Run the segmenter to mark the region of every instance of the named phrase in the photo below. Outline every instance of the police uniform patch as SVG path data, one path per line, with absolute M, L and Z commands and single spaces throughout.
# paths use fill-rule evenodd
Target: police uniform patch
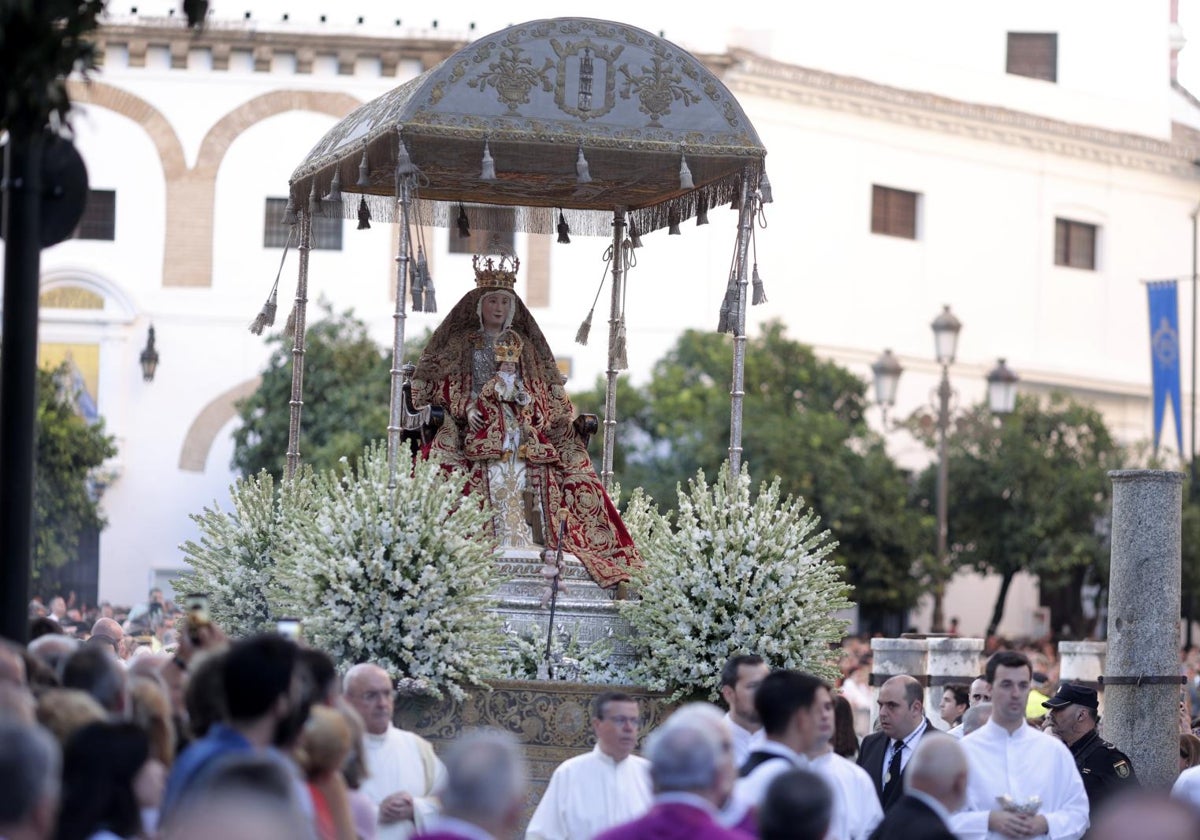
M 1129 763 L 1125 760 L 1120 760 L 1113 764 L 1116 773 L 1120 778 L 1124 779 L 1130 776 L 1131 771 Z

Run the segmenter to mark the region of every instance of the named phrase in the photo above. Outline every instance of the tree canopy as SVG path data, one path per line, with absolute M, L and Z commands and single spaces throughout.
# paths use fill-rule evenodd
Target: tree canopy
M 1060 590 L 1066 597 L 1059 599 L 1053 620 L 1059 630 L 1069 626 L 1074 636 L 1087 632 L 1078 595 L 1084 583 L 1107 580 L 1107 517 L 1112 493 L 1107 471 L 1120 466 L 1122 452 L 1096 409 L 1057 392 L 1044 401 L 1033 395 L 1019 396 L 1013 415 L 997 419 L 981 403 L 958 416 L 947 438 L 949 481 L 948 525 L 951 568 L 966 566 L 1001 577 L 1001 585 L 988 627 L 989 634 L 1000 624 L 1010 584 L 1017 573 L 1025 571 L 1039 577 L 1044 596 Z M 914 417 L 914 428 L 932 447 L 934 428 L 931 416 Z M 934 488 L 936 465 L 932 465 L 919 477 L 919 493 L 928 496 Z
M 787 338 L 783 325 L 776 321 L 764 325 L 760 335 L 747 340 L 743 440 L 743 462 L 758 475 L 779 476 L 781 493 L 803 498 L 839 542 L 837 558 L 843 564 L 864 628 L 896 631 L 880 623 L 914 606 L 923 589 L 918 571 L 934 540 L 930 517 L 910 503 L 910 482 L 885 451 L 883 440 L 865 424 L 866 384 L 851 372 L 834 363 L 818 359 L 810 347 Z M 613 469 L 622 487 L 640 487 L 666 509 L 674 508 L 679 483 L 701 471 L 714 476 L 728 456 L 730 427 L 729 384 L 732 365 L 732 340 L 729 336 L 688 330 L 654 368 L 650 381 L 640 388 L 618 379 L 618 445 Z M 574 396 L 578 409 L 603 414 L 604 384 L 600 381 L 592 391 Z
M 359 456 L 369 441 L 386 438 L 390 395 L 390 354 L 368 335 L 365 323 L 350 311 L 335 314 L 328 303 L 322 303 L 322 319 L 308 323 L 306 331 L 300 449 L 303 462 L 318 471 L 333 468 L 343 457 L 352 460 Z M 234 433 L 235 447 L 231 465 L 246 478 L 265 470 L 280 479 L 287 454 L 292 378 L 292 337 L 280 333 L 267 339 L 274 346 L 258 390 L 237 405 L 241 426 Z M 410 358 L 417 351 L 410 346 Z
M 105 433 L 103 422 L 89 423 L 76 409 L 76 396 L 69 367 L 65 364 L 54 370 L 39 370 L 34 495 L 34 561 L 32 579 L 36 584 L 75 558 L 82 532 L 89 528 L 102 528 L 105 523 L 99 509 L 99 500 L 93 481 L 94 471 L 108 458 L 116 454 L 114 439 Z

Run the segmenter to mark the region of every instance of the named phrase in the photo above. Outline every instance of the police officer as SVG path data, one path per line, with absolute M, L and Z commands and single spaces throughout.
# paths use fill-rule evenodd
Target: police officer
M 1100 738 L 1097 729 L 1099 721 L 1097 692 L 1092 688 L 1067 682 L 1060 685 L 1055 695 L 1041 704 L 1048 709 L 1048 731 L 1060 738 L 1069 748 L 1081 775 L 1088 798 L 1091 813 L 1095 814 L 1098 808 L 1107 798 L 1124 789 L 1139 786 L 1130 759 L 1111 744 Z

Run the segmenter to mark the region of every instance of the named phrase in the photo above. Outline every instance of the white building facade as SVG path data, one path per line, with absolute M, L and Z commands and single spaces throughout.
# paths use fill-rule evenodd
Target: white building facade
M 938 375 L 929 324 L 946 303 L 964 323 L 952 379 L 964 406 L 983 398 L 985 373 L 1004 356 L 1028 393 L 1064 388 L 1100 407 L 1120 440 L 1136 443 L 1151 436 L 1149 338 L 1144 280 L 1191 278 L 1194 214 L 1200 201 L 1200 106 L 1172 77 L 1172 49 L 1179 45 L 1170 2 L 1093 4 L 1019 2 L 966 11 L 946 1 L 920 4 L 874 2 L 822 13 L 821 26 L 789 26 L 786 47 L 753 32 L 757 52 L 736 47 L 705 57 L 742 104 L 766 146 L 775 202 L 765 207 L 768 228 L 757 231 L 757 259 L 770 302 L 750 310 L 750 334 L 766 319 L 782 319 L 790 335 L 869 379 L 869 364 L 891 347 L 905 368 L 894 413 L 900 417 L 927 402 Z M 253 390 L 270 348 L 247 328 L 271 289 L 283 251 L 265 244 L 266 200 L 284 196 L 291 171 L 337 118 L 440 61 L 464 42 L 427 31 L 339 31 L 250 20 L 214 20 L 202 34 L 189 33 L 175 18 L 114 17 L 99 35 L 104 65 L 90 86 L 72 83 L 78 147 L 87 163 L 92 189 L 115 193 L 112 239 L 71 239 L 42 253 L 42 290 L 80 289 L 93 295 L 45 297 L 39 336 L 49 359 L 69 354 L 80 366 L 119 449 L 103 504 L 109 524 L 100 538 L 100 598 L 130 604 L 184 565 L 179 545 L 197 533 L 189 516 L 214 503 L 227 507 L 235 401 Z M 642 381 L 684 328 L 715 329 L 736 233 L 733 211 L 713 211 L 710 226 L 648 236 L 628 279 L 629 377 Z M 605 367 L 601 312 L 587 348 L 571 342 L 601 280 L 606 240 L 578 237 L 569 246 L 517 233 L 523 268 L 518 287 L 556 351 L 572 367 L 568 388 L 586 390 Z M 311 252 L 309 308 L 322 296 L 365 319 L 383 346 L 391 342 L 396 232 L 386 224 L 361 232 L 345 221 L 339 248 Z M 429 231 L 430 264 L 443 312 L 474 283 L 467 255 L 449 253 L 451 230 Z M 962 633 L 980 632 L 991 599 L 985 587 L 951 585 L 945 613 L 962 617 Z M 1017 635 L 1036 629 L 1036 586 L 1027 580 L 1014 588 L 1003 630 Z M 153 323 L 161 360 L 154 382 L 142 381 L 137 359 Z M 295 293 L 295 251 L 290 252 L 280 282 L 278 332 Z M 910 439 L 890 441 L 900 463 L 920 467 L 931 455 Z M 1191 283 L 1179 284 L 1183 339 L 1190 340 Z M 1191 368 L 1184 358 L 1184 445 L 1188 445 Z M 438 315 L 413 314 L 410 336 L 436 324 Z M 1045 73 L 1048 54 L 1053 80 L 1008 71 Z

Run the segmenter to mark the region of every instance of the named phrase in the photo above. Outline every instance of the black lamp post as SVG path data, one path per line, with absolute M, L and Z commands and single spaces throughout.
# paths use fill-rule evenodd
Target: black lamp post
M 937 525 L 936 558 L 939 571 L 946 567 L 948 535 L 948 478 L 947 436 L 951 419 L 951 400 L 954 395 L 949 379 L 949 366 L 955 362 L 958 336 L 963 325 L 946 305 L 931 325 L 934 335 L 936 360 L 941 367 L 941 377 L 937 390 L 937 443 L 938 465 L 936 488 L 936 507 Z M 987 375 L 989 408 L 994 414 L 1002 416 L 1010 413 L 1015 409 L 1016 386 L 1019 377 L 1000 359 L 998 365 Z M 872 366 L 875 381 L 876 401 L 884 412 L 885 424 L 887 410 L 894 405 L 899 377 L 903 369 L 891 350 L 886 350 Z M 933 599 L 932 632 L 944 632 L 943 604 L 945 581 L 939 578 L 933 584 Z
M 155 330 L 151 324 L 148 331 L 147 342 L 145 347 L 140 354 L 139 360 L 145 382 L 152 382 L 154 378 L 159 360 L 159 355 L 155 347 Z

